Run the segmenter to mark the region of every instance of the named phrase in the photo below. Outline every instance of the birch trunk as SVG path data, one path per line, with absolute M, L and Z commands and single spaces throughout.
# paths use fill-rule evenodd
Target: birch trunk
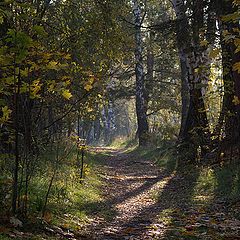
M 133 0 L 133 10 L 135 29 L 135 42 L 136 46 L 135 51 L 135 58 L 136 64 L 135 68 L 136 82 L 136 109 L 138 128 L 138 132 L 139 146 L 141 146 L 146 145 L 148 136 L 147 137 L 148 133 L 149 126 L 148 128 L 147 113 L 146 115 L 147 109 L 147 105 L 145 89 L 144 77 L 143 58 L 142 36 L 141 31 L 141 26 L 142 22 L 141 11 L 139 4 L 137 0 Z
M 182 73 L 182 120 L 180 133 L 179 135 L 179 139 L 185 142 L 192 142 L 195 147 L 195 151 L 198 146 L 201 146 L 203 150 L 208 143 L 209 129 L 205 105 L 203 97 L 203 88 L 199 86 L 206 80 L 205 73 L 199 70 L 202 65 L 205 64 L 205 58 L 204 53 L 200 52 L 199 41 L 199 34 L 198 29 L 192 29 L 194 30 L 193 34 L 191 28 L 186 15 L 186 7 L 183 1 L 173 0 L 173 6 L 176 14 L 177 22 L 177 40 Z
M 187 138 L 187 126 L 186 121 L 187 119 L 189 106 L 190 98 L 188 78 L 188 70 L 187 66 L 188 64 L 187 60 L 188 61 L 186 53 L 186 50 L 191 43 L 190 39 L 189 38 L 190 34 L 189 33 L 189 26 L 185 12 L 185 8 L 184 4 L 180 4 L 177 0 L 173 0 L 173 4 L 176 15 L 177 21 L 177 43 L 179 54 L 180 63 L 181 71 L 181 96 L 182 102 L 181 123 L 179 135 L 179 140 L 182 141 Z

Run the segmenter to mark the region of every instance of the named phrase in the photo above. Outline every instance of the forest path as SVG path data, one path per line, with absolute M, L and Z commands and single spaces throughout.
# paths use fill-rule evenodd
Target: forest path
M 94 219 L 87 228 L 86 235 L 82 239 L 115 240 L 113 239 L 131 240 L 176 239 L 239 239 L 240 223 L 236 219 L 232 219 L 231 213 L 226 209 L 225 202 L 210 198 L 213 196 L 195 195 L 195 190 L 200 172 L 198 169 L 191 169 L 191 171 L 179 172 L 173 167 L 169 168 L 165 167 L 161 168 L 154 163 L 153 159 L 140 155 L 138 151 L 132 151 L 128 152 L 109 148 L 95 148 L 94 151 L 98 154 L 106 154 L 99 161 L 99 166 L 97 170 L 104 183 L 101 189 L 104 197 L 104 202 L 99 204 Z M 108 213 L 108 217 L 104 217 L 100 214 L 104 212 Z
M 189 189 L 191 193 L 192 186 L 185 186 L 194 184 L 194 180 L 188 183 L 180 175 L 173 171 L 168 170 L 164 168 L 160 169 L 152 160 L 140 156 L 136 151 L 128 152 L 121 150 L 98 148 L 93 150 L 98 154 L 107 154 L 100 161 L 100 168 L 98 168 L 101 177 L 105 183 L 102 188 L 103 194 L 105 200 L 103 204 L 99 204 L 99 213 L 106 211 L 110 214 L 108 220 L 98 217 L 99 214 L 96 212 L 96 218 L 89 227 L 88 232 L 91 232 L 89 239 L 102 239 L 106 240 L 117 239 L 170 239 L 167 232 L 171 227 L 172 214 L 178 214 L 186 210 L 186 205 L 188 205 Z
M 98 239 L 149 239 L 149 237 L 155 235 L 156 227 L 158 230 L 158 234 L 163 234 L 164 230 L 163 224 L 154 219 L 157 218 L 156 213 L 161 211 L 161 206 L 157 202 L 157 198 L 154 198 L 154 194 L 162 191 L 164 187 L 172 177 L 172 175 L 166 172 L 161 172 L 151 159 L 140 158 L 133 153 L 132 152 L 128 153 L 122 150 L 106 149 L 97 148 L 94 150 L 98 152 L 107 151 L 107 156 L 101 160 L 101 176 L 104 180 L 105 183 L 102 190 L 105 200 L 104 204 L 101 207 L 112 213 L 108 221 L 97 218 L 90 227 L 92 234 L 91 238 Z

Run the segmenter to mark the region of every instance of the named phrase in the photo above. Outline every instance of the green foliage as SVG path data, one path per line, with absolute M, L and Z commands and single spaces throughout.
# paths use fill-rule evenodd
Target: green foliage
M 5 234 L 0 234 L 0 240 L 6 240 L 13 239 L 9 237 L 4 235 Z
M 48 198 L 46 212 L 51 215 L 47 221 L 59 221 L 64 214 L 72 214 L 81 220 L 79 221 L 86 220 L 89 215 L 94 214 L 95 210 L 102 200 L 100 189 L 102 183 L 94 171 L 94 166 L 92 162 L 92 156 L 88 154 L 86 158 L 84 158 L 84 175 L 83 184 L 80 178 L 80 170 L 77 163 L 76 149 L 74 148 L 70 154 L 59 162 L 57 166 L 54 164 L 56 156 L 56 152 L 51 152 L 50 149 L 44 153 L 43 157 L 40 158 L 36 167 L 38 171 L 33 173 L 32 179 L 29 184 L 28 194 L 27 198 L 29 215 L 34 216 L 41 216 L 43 208 L 45 204 L 47 191 L 53 174 L 54 168 L 57 167 L 57 173 L 53 181 Z M 11 183 L 10 176 L 6 176 L 7 172 L 0 180 L 1 193 L 0 198 L 1 204 L 6 203 L 10 197 Z M 24 188 L 20 194 L 20 199 L 26 199 Z M 61 155 L 64 155 L 65 150 L 61 148 Z M 5 210 L 9 208 L 9 206 L 5 204 Z M 74 228 L 78 226 L 73 224 Z
M 176 147 L 174 142 L 172 141 L 161 141 L 157 148 L 155 147 L 138 147 L 132 150 L 128 150 L 134 154 L 137 154 L 139 157 L 147 160 L 152 159 L 159 167 L 160 168 L 164 168 L 168 171 L 171 172 L 177 169 L 178 167 L 178 158 L 176 152 Z
M 228 201 L 233 201 L 240 198 L 239 177 L 239 168 L 238 164 L 234 163 L 230 163 L 230 164 L 220 167 L 218 166 L 211 168 L 206 167 L 202 169 L 198 179 L 198 183 L 196 187 L 196 192 L 200 195 L 202 195 L 210 197 L 216 197 L 224 199 Z

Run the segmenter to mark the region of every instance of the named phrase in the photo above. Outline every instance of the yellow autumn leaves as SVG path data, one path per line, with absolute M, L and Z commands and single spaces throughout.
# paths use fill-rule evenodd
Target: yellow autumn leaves
M 93 84 L 95 80 L 95 77 L 92 75 L 90 75 L 87 81 L 84 86 L 84 88 L 86 91 L 90 91 L 93 87 Z
M 54 61 L 50 61 L 47 66 L 48 69 L 53 70 L 59 70 L 58 66 L 58 62 Z
M 93 89 L 93 85 L 95 80 L 95 77 L 92 75 L 90 75 L 86 82 L 85 81 L 84 88 L 87 92 Z M 61 94 L 64 98 L 68 100 L 73 96 L 69 89 L 62 88 L 61 90 Z M 56 81 L 53 80 L 48 86 L 48 91 L 50 92 L 54 92 L 54 90 L 56 86 Z M 70 80 L 68 80 L 63 83 L 64 86 L 70 85 Z M 66 78 L 64 77 L 61 79 L 63 80 Z
M 233 67 L 233 71 L 235 71 L 239 73 L 240 75 L 240 62 L 238 62 L 234 64 Z
M 62 91 L 62 95 L 65 99 L 69 100 L 72 96 L 71 92 L 69 91 L 71 90 L 65 89 Z
M 3 124 L 7 122 L 8 121 L 9 121 L 11 113 L 12 113 L 12 110 L 7 107 L 9 106 L 5 106 L 1 108 L 2 112 L 2 117 L 0 119 L 0 124 Z
M 28 92 L 29 93 L 29 97 L 32 99 L 39 98 L 41 97 L 39 93 L 40 93 L 41 88 L 43 84 L 40 81 L 40 79 L 37 79 L 35 80 L 30 84 L 26 82 L 23 82 L 21 85 L 20 89 L 20 93 L 24 93 Z
M 213 48 L 209 50 L 209 57 L 212 59 L 214 59 L 220 56 L 221 50 L 220 48 Z M 207 47 L 209 44 L 210 43 L 206 40 L 202 40 L 200 43 L 200 46 L 205 47 Z
M 240 98 L 238 96 L 234 96 L 234 98 L 232 102 L 235 104 L 233 105 L 240 105 Z

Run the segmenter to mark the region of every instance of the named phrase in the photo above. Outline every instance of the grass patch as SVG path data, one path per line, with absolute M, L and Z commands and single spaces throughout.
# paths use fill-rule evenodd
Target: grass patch
M 160 167 L 168 170 L 172 172 L 175 170 L 179 173 L 184 174 L 186 177 L 197 174 L 197 178 L 193 196 L 196 197 L 202 198 L 202 201 L 206 203 L 212 199 L 216 198 L 220 198 L 224 199 L 228 201 L 234 201 L 240 198 L 240 165 L 234 162 L 221 166 L 216 166 L 208 167 L 204 166 L 196 167 L 194 163 L 192 165 L 188 162 L 184 165 L 185 164 L 178 165 L 178 155 L 176 152 L 176 145 L 172 142 L 162 142 L 160 147 L 154 149 L 146 148 L 141 149 L 141 148 L 134 150 L 139 153 L 141 157 L 153 159 Z
M 80 165 L 77 159 L 77 147 L 67 146 L 60 146 L 58 160 L 56 157 L 56 147 L 52 147 L 51 149 L 45 149 L 43 153 L 36 162 L 34 171 L 29 182 L 27 201 L 28 207 L 27 218 L 19 216 L 19 220 L 24 219 L 24 227 L 26 224 L 26 230 L 31 229 L 34 233 L 36 224 L 36 236 L 38 233 L 38 219 L 42 217 L 42 209 L 44 208 L 46 196 L 50 185 L 52 186 L 48 198 L 44 219 L 47 222 L 51 224 L 75 230 L 79 230 L 83 225 L 97 215 L 102 218 L 109 219 L 113 216 L 114 212 L 105 206 L 103 196 L 101 190 L 102 184 L 101 179 L 95 170 L 97 163 L 96 155 L 87 150 L 84 159 L 84 179 L 80 179 Z M 21 191 L 20 200 L 26 197 L 24 191 Z M 0 239 L 10 239 L 5 235 L 1 234 Z M 6 198 L 6 194 L 2 196 L 0 192 L 0 200 Z M 0 179 L 0 184 L 3 180 L 5 182 L 7 178 Z M 50 184 L 53 174 L 54 176 L 52 184 Z M 43 239 L 40 232 L 40 237 L 35 239 Z M 2 184 L 0 190 L 6 185 Z M 3 211 L 1 215 L 5 214 Z
M 150 147 L 136 147 L 135 149 L 131 150 L 130 150 L 132 154 L 139 156 L 141 158 L 148 160 L 152 160 L 161 168 L 163 168 L 170 172 L 174 171 L 178 167 L 178 163 L 177 158 L 175 147 L 175 143 L 170 141 L 162 141 L 158 148 L 149 146 Z
M 79 223 L 87 222 L 93 217 L 97 214 L 99 216 L 108 220 L 113 214 L 111 210 L 104 206 L 104 201 L 101 190 L 102 184 L 101 179 L 98 175 L 95 169 L 98 164 L 98 160 L 96 158 L 96 154 L 89 152 L 86 155 L 84 169 L 84 178 L 83 183 L 80 179 L 78 169 L 77 170 L 71 166 L 65 167 L 65 175 L 59 175 L 54 184 L 52 189 L 51 194 L 47 208 L 47 212 L 48 210 L 52 216 L 51 222 L 57 225 L 67 226 L 72 229 L 77 230 L 79 229 Z M 46 189 L 46 186 L 38 186 L 38 188 Z M 32 206 L 37 206 L 36 201 Z M 39 185 L 42 181 L 37 181 Z
M 114 141 L 109 144 L 109 147 L 116 149 L 125 149 L 129 148 L 136 147 L 138 143 L 137 140 L 138 139 L 130 139 L 126 137 L 119 137 L 115 139 L 114 140 Z
M 195 190 L 195 193 L 200 196 L 202 196 L 202 201 L 206 202 L 207 199 L 212 198 L 220 198 L 229 201 L 234 201 L 240 198 L 240 166 L 235 163 L 230 163 L 221 167 L 220 166 L 216 167 L 205 167 L 201 169 L 200 173 Z
M 13 239 L 4 234 L 0 234 L 0 240 L 6 240 Z
M 168 209 L 164 209 L 158 216 L 159 220 L 163 222 L 165 223 L 163 224 L 170 225 L 172 222 L 172 214 L 174 213 L 175 209 L 170 208 Z
M 220 167 L 214 170 L 214 173 L 216 180 L 215 194 L 226 198 L 235 199 L 239 199 L 240 197 L 240 168 L 239 164 L 233 163 L 231 163 L 225 166 L 221 167 Z

